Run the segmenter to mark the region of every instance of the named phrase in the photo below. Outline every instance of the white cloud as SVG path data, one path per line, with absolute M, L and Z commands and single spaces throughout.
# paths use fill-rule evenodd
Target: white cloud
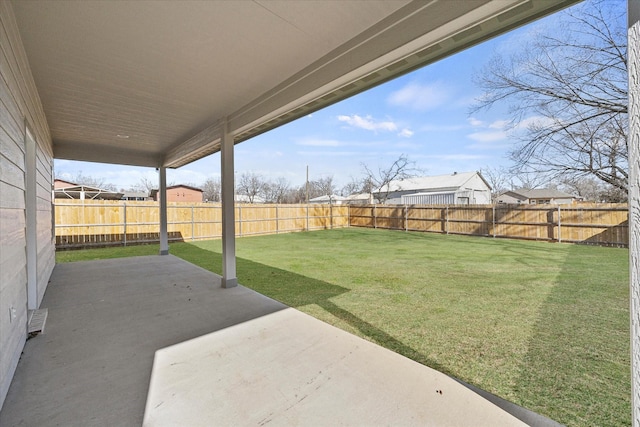
M 362 117 L 356 114 L 352 115 L 340 115 L 337 117 L 339 121 L 344 122 L 351 126 L 359 128 L 376 132 L 379 131 L 396 131 L 398 127 L 394 122 L 390 121 L 376 121 L 370 116 Z
M 476 127 L 483 126 L 484 122 L 473 117 L 470 117 L 467 119 L 470 125 Z
M 497 120 L 490 124 L 488 127 L 492 129 L 499 129 L 501 130 L 506 128 L 509 123 L 509 121 L 505 120 Z
M 539 116 L 532 116 L 522 120 L 514 126 L 514 130 L 526 130 L 529 126 L 533 125 L 538 126 L 550 126 L 558 123 L 552 119 L 547 117 Z
M 483 159 L 488 156 L 482 155 L 475 155 L 460 153 L 462 154 L 457 154 L 435 155 L 431 155 L 417 156 L 420 157 L 429 159 L 448 160 L 474 160 Z
M 403 128 L 398 134 L 398 136 L 409 138 L 414 135 L 414 132 L 406 128 Z
M 450 99 L 451 94 L 447 86 L 442 83 L 438 82 L 433 84 L 425 84 L 411 83 L 397 91 L 391 93 L 387 100 L 388 103 L 395 106 L 400 106 L 422 111 L 431 110 L 440 106 Z
M 434 125 L 428 124 L 421 127 L 420 130 L 424 132 L 445 132 L 456 131 L 461 129 L 465 127 L 464 125 Z
M 467 135 L 471 139 L 475 141 L 482 142 L 491 142 L 503 140 L 507 138 L 506 132 L 502 131 L 489 131 L 487 132 L 477 132 Z

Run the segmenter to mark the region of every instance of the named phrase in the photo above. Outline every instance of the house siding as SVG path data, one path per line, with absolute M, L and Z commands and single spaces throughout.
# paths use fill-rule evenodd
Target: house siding
M 0 1 L 0 237 L 0 360 L 0 408 L 2 407 L 26 339 L 27 313 L 26 194 L 26 161 L 25 126 L 29 127 L 36 142 L 36 167 L 34 172 L 36 184 L 36 273 L 38 304 L 40 303 L 55 263 L 55 250 L 52 229 L 51 187 L 52 183 L 52 143 L 46 120 L 19 34 L 10 2 Z M 15 316 L 10 315 L 15 309 Z

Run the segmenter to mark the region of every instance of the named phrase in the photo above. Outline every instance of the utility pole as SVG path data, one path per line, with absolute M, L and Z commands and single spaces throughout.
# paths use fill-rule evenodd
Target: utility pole
M 306 202 L 308 205 L 309 201 L 309 167 L 307 164 L 306 169 Z

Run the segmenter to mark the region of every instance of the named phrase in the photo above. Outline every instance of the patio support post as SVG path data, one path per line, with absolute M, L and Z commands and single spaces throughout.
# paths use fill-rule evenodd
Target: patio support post
M 640 427 L 640 0 L 628 0 L 628 17 L 629 21 L 628 38 L 628 70 L 629 104 L 628 108 L 629 124 L 628 142 L 629 156 L 629 221 L 630 233 L 629 237 L 630 277 L 631 360 L 632 373 L 632 422 L 634 427 Z
M 160 167 L 159 170 L 159 194 L 158 192 L 160 215 L 159 214 L 160 222 L 160 255 L 169 255 L 167 224 L 167 202 L 166 179 L 166 167 Z
M 221 188 L 222 210 L 222 277 L 221 286 L 224 288 L 229 288 L 237 286 L 235 249 L 235 235 L 234 200 L 235 196 L 234 179 L 234 142 L 233 137 L 228 131 L 228 126 L 226 118 L 222 124 L 221 147 Z

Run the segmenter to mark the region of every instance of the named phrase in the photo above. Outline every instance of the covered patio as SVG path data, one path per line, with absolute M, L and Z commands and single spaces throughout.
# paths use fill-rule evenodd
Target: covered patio
M 322 322 L 246 288 L 221 289 L 220 277 L 171 255 L 82 262 L 56 265 L 43 305 L 50 311 L 43 333 L 28 341 L 0 416 L 1 426 L 35 425 L 202 426 L 211 425 L 435 425 L 514 426 L 527 424 L 449 377 L 388 350 Z M 557 425 L 516 406 L 507 408 L 531 425 Z
M 579 0 L 324 1 L 98 2 L 1 0 L 0 5 L 0 98 L 5 114 L 0 115 L 0 166 L 2 250 L 0 254 L 0 347 L 0 425 L 100 425 L 323 424 L 518 425 L 520 421 L 452 379 L 238 286 L 235 261 L 234 176 L 234 145 L 382 83 L 570 5 Z M 53 158 L 142 166 L 157 168 L 161 195 L 166 191 L 166 168 L 175 168 L 220 151 L 223 212 L 223 273 L 221 278 L 169 255 L 166 202 L 162 197 L 159 210 L 160 254 L 165 256 L 53 266 L 51 187 Z M 630 0 L 630 202 L 634 426 L 640 422 L 638 354 L 640 347 L 638 261 L 640 196 L 637 46 L 640 41 L 640 6 Z M 48 308 L 49 314 L 44 333 L 27 342 L 27 309 Z

